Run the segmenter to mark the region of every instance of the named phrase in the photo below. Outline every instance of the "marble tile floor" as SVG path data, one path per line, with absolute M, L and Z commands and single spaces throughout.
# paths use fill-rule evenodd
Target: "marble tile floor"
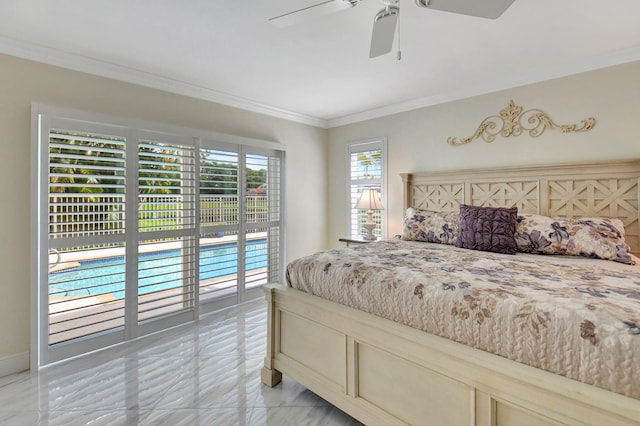
M 265 387 L 260 380 L 260 371 L 266 351 L 266 303 L 262 300 L 256 300 L 212 314 L 198 322 L 153 335 L 54 365 L 34 373 L 26 373 L 0 378 L 0 425 L 168 425 L 172 426 L 183 425 L 357 425 L 361 424 L 299 384 L 285 376 L 282 383 L 273 388 Z

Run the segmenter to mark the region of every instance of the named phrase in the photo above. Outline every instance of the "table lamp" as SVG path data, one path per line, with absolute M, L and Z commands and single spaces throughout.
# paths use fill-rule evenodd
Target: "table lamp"
M 356 205 L 355 208 L 361 210 L 367 210 L 367 220 L 363 226 L 367 230 L 367 234 L 362 237 L 366 240 L 376 240 L 376 236 L 372 233 L 376 225 L 373 219 L 373 210 L 383 210 L 381 201 L 377 189 L 373 188 L 364 188 Z

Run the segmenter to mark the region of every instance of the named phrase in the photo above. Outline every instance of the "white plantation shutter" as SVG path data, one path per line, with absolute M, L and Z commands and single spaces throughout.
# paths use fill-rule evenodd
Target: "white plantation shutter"
M 281 230 L 282 224 L 281 219 L 282 199 L 281 195 L 282 181 L 282 157 L 280 152 L 259 152 L 246 154 L 246 170 L 247 174 L 245 194 L 246 203 L 245 224 L 246 245 L 244 255 L 245 288 L 250 289 L 269 282 L 278 282 L 280 277 L 282 255 Z
M 256 287 L 271 282 L 278 282 L 281 275 L 281 262 L 283 247 L 280 239 L 281 231 L 281 189 L 283 182 L 281 178 L 283 157 L 281 152 L 228 146 L 224 148 L 204 147 L 200 148 L 200 206 L 201 210 L 200 233 L 200 303 L 237 295 L 241 300 Z
M 69 127 L 46 128 L 47 176 L 47 209 L 48 225 L 46 282 L 42 306 L 46 308 L 46 333 L 41 333 L 47 345 L 59 345 L 67 341 L 112 330 L 123 329 L 125 322 L 124 300 L 125 278 L 125 194 L 127 181 L 125 176 L 126 140 L 121 128 L 103 126 L 91 126 L 103 131 L 90 132 L 81 124 L 62 120 L 58 123 Z M 106 271 L 99 260 L 109 261 L 110 268 Z
M 370 142 L 354 143 L 348 145 L 348 174 L 349 178 L 348 199 L 348 232 L 351 237 L 358 237 L 367 233 L 363 226 L 367 218 L 366 210 L 355 209 L 355 206 L 364 188 L 373 188 L 378 191 L 384 204 L 386 197 L 384 186 L 385 180 L 385 166 L 386 140 Z M 374 211 L 373 216 L 376 227 L 373 232 L 378 237 L 384 237 L 384 223 L 385 211 Z
M 179 129 L 176 134 L 153 131 L 154 124 L 131 128 L 131 120 L 112 119 L 119 124 L 103 124 L 81 112 L 75 112 L 80 119 L 70 119 L 36 113 L 38 133 L 34 140 L 34 175 L 38 185 L 32 199 L 37 211 L 32 222 L 37 235 L 37 248 L 33 263 L 38 265 L 35 286 L 37 297 L 37 358 L 40 366 L 196 319 L 203 313 L 261 294 L 256 287 L 269 282 L 279 282 L 283 275 L 284 232 L 282 220 L 284 151 L 252 147 L 239 143 L 214 142 L 191 136 L 188 129 Z
M 140 238 L 138 268 L 138 321 L 145 321 L 152 318 L 194 309 L 196 297 L 196 204 L 195 193 L 196 171 L 195 157 L 196 149 L 192 141 L 187 138 L 181 142 L 168 142 L 164 139 L 159 140 L 143 139 L 138 142 L 138 226 Z
M 238 289 L 238 244 L 241 202 L 239 197 L 240 157 L 237 146 L 225 149 L 202 147 L 200 151 L 200 267 L 199 282 L 201 303 L 213 301 L 220 298 L 237 297 Z
M 213 231 L 217 229 L 223 229 L 218 227 L 228 225 L 237 225 L 239 221 L 238 212 L 239 164 L 239 155 L 237 151 L 200 148 L 200 171 L 201 227 Z
M 125 139 L 120 137 L 87 134 L 56 129 L 51 129 L 49 136 L 49 173 L 50 237 L 114 234 L 124 234 L 125 153 L 124 148 Z M 99 193 L 101 198 L 108 197 L 107 201 L 99 204 L 94 201 Z

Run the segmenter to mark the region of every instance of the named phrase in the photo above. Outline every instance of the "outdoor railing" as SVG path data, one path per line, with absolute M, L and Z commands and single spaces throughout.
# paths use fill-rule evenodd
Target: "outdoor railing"
M 49 194 L 49 231 L 52 238 L 63 238 L 90 235 L 103 235 L 125 233 L 125 194 L 78 194 Z M 138 197 L 138 222 L 141 230 L 175 229 L 192 224 L 195 218 L 195 207 L 185 202 L 186 197 L 181 195 L 151 194 L 143 194 Z M 229 225 L 238 223 L 238 195 L 202 195 L 200 199 L 200 222 L 202 226 Z M 268 220 L 267 207 L 267 195 L 255 195 L 246 195 L 245 211 L 247 223 L 260 223 Z
M 75 237 L 85 235 L 102 235 L 124 233 L 124 194 L 97 195 L 93 194 L 56 194 L 49 195 L 49 231 L 52 238 Z

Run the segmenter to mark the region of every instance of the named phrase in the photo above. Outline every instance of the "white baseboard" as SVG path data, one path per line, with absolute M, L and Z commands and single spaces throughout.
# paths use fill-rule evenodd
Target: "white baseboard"
M 30 369 L 30 357 L 29 352 L 19 353 L 20 354 L 11 355 L 6 357 L 0 358 L 0 377 L 8 376 L 9 375 L 19 373 Z

